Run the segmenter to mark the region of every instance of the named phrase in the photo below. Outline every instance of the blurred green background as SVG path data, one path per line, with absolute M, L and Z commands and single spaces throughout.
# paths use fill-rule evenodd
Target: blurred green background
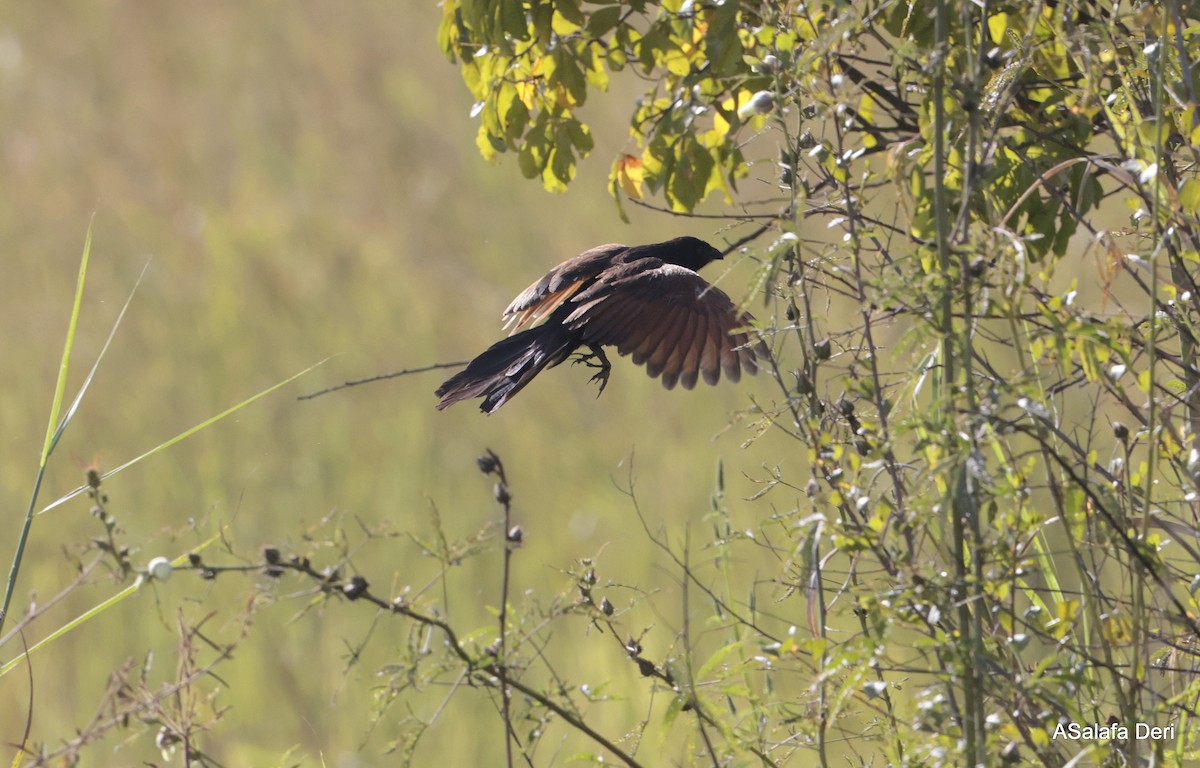
M 749 529 L 771 509 L 744 503 L 784 452 L 770 437 L 743 450 L 748 433 L 729 419 L 754 396 L 771 397 L 765 380 L 669 393 L 626 360 L 617 360 L 609 388 L 599 400 L 582 367 L 553 369 L 491 418 L 467 403 L 438 414 L 432 393 L 443 372 L 416 375 L 300 402 L 295 397 L 348 379 L 471 356 L 500 336 L 499 314 L 510 298 L 546 269 L 580 250 L 605 241 L 650 242 L 686 233 L 722 242 L 712 225 L 633 209 L 623 225 L 605 189 L 608 164 L 623 146 L 635 83 L 626 81 L 588 107 L 598 146 L 568 194 L 553 197 L 520 177 L 514 157 L 490 166 L 477 156 L 469 95 L 434 43 L 439 9 L 433 2 L 136 4 L 116 2 L 8 3 L 0 19 L 0 240 L 5 251 L 6 299 L 0 305 L 0 496 L 4 517 L 0 554 L 7 565 L 36 469 L 85 232 L 94 223 L 92 261 L 70 391 L 79 386 L 144 264 L 150 267 L 82 408 L 51 467 L 41 498 L 47 503 L 80 484 L 85 463 L 109 469 L 325 357 L 333 358 L 302 380 L 106 483 L 109 504 L 140 564 L 157 555 L 176 556 L 226 526 L 235 550 L 252 558 L 264 543 L 304 550 L 309 533 L 330 513 L 351 534 L 364 528 L 428 536 L 436 507 L 451 538 L 471 535 L 500 514 L 473 458 L 489 446 L 506 461 L 526 544 L 515 559 L 514 592 L 545 601 L 572 584 L 563 570 L 600 552 L 599 576 L 659 592 L 651 608 L 627 617 L 652 659 L 665 656 L 683 622 L 678 572 L 647 539 L 622 486 L 632 467 L 642 511 L 681 544 L 688 523 L 700 561 L 718 461 L 723 460 L 733 526 Z M 489 764 L 503 744 L 494 705 L 479 691 L 459 691 L 436 719 L 448 689 L 415 692 L 370 726 L 377 672 L 411 629 L 403 620 L 385 619 L 371 632 L 367 609 L 336 602 L 305 613 L 307 583 L 283 580 L 233 660 L 220 667 L 216 705 L 230 708 L 203 748 L 227 765 L 380 765 L 407 717 L 434 719 L 416 754 L 450 764 Z M 175 675 L 175 612 L 215 613 L 206 630 L 236 635 L 242 609 L 263 577 L 234 575 L 207 584 L 185 574 L 129 600 L 33 658 L 33 740 L 54 747 L 94 717 L 111 671 L 129 657 L 151 661 L 150 683 Z M 650 715 L 649 685 L 613 642 L 596 640 L 583 621 L 563 624 L 553 652 L 618 697 L 599 708 L 597 727 L 618 737 Z M 36 519 L 13 614 L 56 594 L 74 578 L 73 553 L 103 531 L 79 498 Z M 439 567 L 403 535 L 368 537 L 351 537 L 353 564 L 382 595 L 435 579 Z M 499 552 L 492 551 L 450 572 L 443 611 L 465 631 L 487 625 L 498 597 Z M 20 743 L 29 706 L 28 682 L 23 672 L 0 679 L 0 743 Z M 124 585 L 95 578 L 29 628 L 31 643 Z M 159 759 L 151 737 L 131 729 L 98 744 L 94 765 Z M 753 264 L 708 273 L 741 299 Z M 757 585 L 762 605 L 782 596 L 769 581 Z M 205 557 L 232 562 L 214 547 Z

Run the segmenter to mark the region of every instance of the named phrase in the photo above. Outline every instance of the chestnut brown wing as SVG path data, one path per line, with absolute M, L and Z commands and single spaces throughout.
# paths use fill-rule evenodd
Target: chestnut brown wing
M 628 251 L 630 247 L 620 244 L 606 244 L 588 250 L 560 264 L 519 294 L 506 309 L 503 314 L 506 329 L 511 326 L 510 335 L 517 333 L 522 327 L 547 317 L 565 302 L 577 294 L 586 284 L 612 265 L 622 253 Z
M 660 376 L 667 390 L 679 383 L 690 390 L 701 376 L 711 386 L 719 381 L 722 371 L 729 380 L 738 381 L 742 372 L 753 374 L 757 371 L 756 356 L 766 356 L 766 346 L 739 329 L 750 325 L 751 315 L 740 312 L 726 294 L 708 283 L 694 271 L 652 259 L 617 265 L 602 274 L 595 283 L 570 299 L 577 306 L 564 320 L 563 325 L 581 331 L 584 343 L 615 346 L 621 355 L 631 355 L 634 364 L 645 365 L 650 377 Z

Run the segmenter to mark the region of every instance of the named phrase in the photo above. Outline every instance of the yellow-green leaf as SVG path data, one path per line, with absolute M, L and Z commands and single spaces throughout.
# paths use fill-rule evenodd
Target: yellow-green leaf
M 1179 191 L 1178 197 L 1180 206 L 1185 213 L 1195 216 L 1200 209 L 1200 179 L 1191 178 L 1184 182 Z

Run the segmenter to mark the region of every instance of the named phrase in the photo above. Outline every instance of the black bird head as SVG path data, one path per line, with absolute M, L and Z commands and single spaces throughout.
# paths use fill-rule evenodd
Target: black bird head
M 663 262 L 680 266 L 696 272 L 711 262 L 723 258 L 722 253 L 706 242 L 694 237 L 686 236 L 658 243 L 628 247 L 619 257 L 619 260 L 627 263 L 646 258 L 657 258 Z

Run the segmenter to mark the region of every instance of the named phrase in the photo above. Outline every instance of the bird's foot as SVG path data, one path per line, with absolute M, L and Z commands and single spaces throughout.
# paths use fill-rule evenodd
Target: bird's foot
M 599 386 L 597 397 L 602 393 L 607 385 L 611 369 L 611 364 L 600 346 L 588 345 L 591 353 L 578 352 L 572 364 L 584 363 L 587 367 L 598 369 L 597 373 L 590 378 L 589 382 L 598 382 Z

